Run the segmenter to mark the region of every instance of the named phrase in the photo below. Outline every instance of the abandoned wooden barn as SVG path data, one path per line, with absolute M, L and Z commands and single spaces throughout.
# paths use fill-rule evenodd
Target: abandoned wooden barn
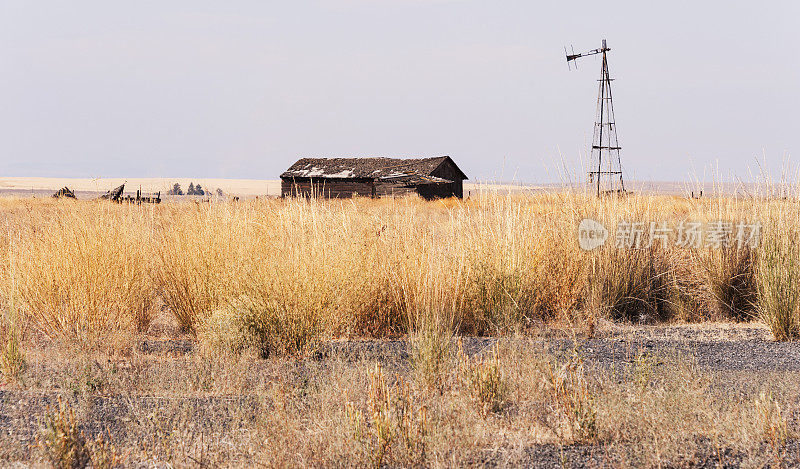
M 463 180 L 468 178 L 448 155 L 439 157 L 405 159 L 397 158 L 304 158 L 299 160 L 281 175 L 282 196 L 315 196 L 331 198 L 339 198 L 357 196 L 371 197 L 394 196 L 415 193 L 426 199 L 450 197 L 463 197 Z

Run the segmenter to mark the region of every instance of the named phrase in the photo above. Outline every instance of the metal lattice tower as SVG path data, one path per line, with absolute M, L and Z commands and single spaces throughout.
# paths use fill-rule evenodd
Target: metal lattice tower
M 611 50 L 603 39 L 602 47 L 582 54 L 567 54 L 567 60 L 568 64 L 580 57 L 601 54 L 602 58 L 601 73 L 597 103 L 597 107 L 591 151 L 590 168 L 587 175 L 587 183 L 595 189 L 598 196 L 606 194 L 623 194 L 625 190 L 620 155 L 621 148 L 617 136 L 611 88 L 611 79 L 609 73 L 607 58 L 607 52 Z

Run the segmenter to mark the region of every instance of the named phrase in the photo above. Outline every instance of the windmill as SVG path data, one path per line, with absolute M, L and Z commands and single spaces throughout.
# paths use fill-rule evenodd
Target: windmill
M 602 48 L 595 49 L 581 54 L 569 53 L 565 50 L 568 68 L 574 61 L 577 69 L 577 58 L 601 54 L 602 58 L 601 75 L 597 103 L 596 120 L 594 126 L 593 138 L 591 150 L 590 168 L 587 175 L 588 184 L 594 187 L 598 196 L 606 194 L 624 194 L 625 190 L 620 157 L 620 147 L 617 136 L 612 97 L 611 84 L 608 67 L 607 54 L 611 49 L 607 47 L 606 40 L 602 39 Z

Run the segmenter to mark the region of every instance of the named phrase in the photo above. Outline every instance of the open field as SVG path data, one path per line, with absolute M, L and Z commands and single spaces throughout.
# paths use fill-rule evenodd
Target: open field
M 214 194 L 218 188 L 225 194 L 244 198 L 281 196 L 280 180 L 256 180 L 209 178 L 55 178 L 33 177 L 0 177 L 0 196 L 13 197 L 48 197 L 58 190 L 66 186 L 73 190 L 80 200 L 94 198 L 113 188 L 125 183 L 127 193 L 135 192 L 138 188 L 147 193 L 162 192 L 163 196 L 176 182 L 186 191 L 190 183 L 201 184 L 209 193 Z M 776 185 L 757 183 L 704 182 L 636 181 L 628 181 L 626 185 L 627 189 L 636 193 L 655 195 L 687 196 L 691 194 L 721 194 L 727 196 L 749 197 L 770 194 L 774 196 L 784 196 L 787 192 Z M 553 191 L 583 191 L 585 185 L 567 182 L 540 184 L 504 183 L 493 181 L 464 181 L 464 197 L 486 193 L 497 194 L 520 193 L 537 194 Z M 794 194 L 797 188 L 793 188 L 789 191 Z
M 280 196 L 280 180 L 251 180 L 235 179 L 191 178 L 83 178 L 1 177 L 0 182 L 0 195 L 20 197 L 46 197 L 65 186 L 75 191 L 78 198 L 94 198 L 124 183 L 128 192 L 140 189 L 144 192 L 149 193 L 161 192 L 165 194 L 177 182 L 185 191 L 191 183 L 200 184 L 211 193 L 215 193 L 218 188 L 227 194 L 243 197 L 264 196 Z
M 0 199 L 0 459 L 6 464 L 71 459 L 96 465 L 266 466 L 457 466 L 466 465 L 593 466 L 759 466 L 800 464 L 800 344 L 800 246 L 797 242 L 800 208 L 794 201 L 642 195 L 599 200 L 570 192 L 501 195 L 483 192 L 467 201 L 403 199 L 318 201 L 269 199 L 133 206 L 89 200 Z M 606 245 L 587 252 L 578 247 L 578 225 L 588 217 L 609 229 Z M 698 244 L 682 243 L 681 229 L 696 221 L 702 229 Z M 641 226 L 640 238 L 622 237 L 626 226 Z

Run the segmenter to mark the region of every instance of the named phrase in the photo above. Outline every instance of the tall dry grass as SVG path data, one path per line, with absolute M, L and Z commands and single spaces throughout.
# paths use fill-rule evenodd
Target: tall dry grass
M 95 202 L 57 205 L 46 201 L 33 206 L 33 211 L 6 218 L 6 240 L 5 260 L 2 277 L 4 281 L 5 315 L 17 314 L 26 325 L 48 337 L 85 346 L 105 345 L 112 346 L 122 345 L 131 335 L 146 328 L 152 316 L 156 294 L 152 279 L 154 270 L 152 251 L 153 233 L 153 213 L 138 208 L 109 205 Z
M 786 221 L 778 218 L 770 221 L 770 231 L 764 242 L 759 256 L 757 273 L 758 287 L 757 315 L 762 321 L 769 326 L 776 340 L 795 340 L 800 338 L 800 240 L 797 229 L 793 226 L 786 226 L 786 230 L 779 235 L 776 226 L 787 225 Z
M 253 346 L 262 353 L 294 353 L 313 349 L 317 341 L 333 337 L 412 335 L 427 356 L 442 355 L 453 333 L 502 334 L 526 331 L 544 321 L 564 321 L 585 326 L 601 318 L 627 322 L 722 320 L 748 320 L 757 314 L 769 323 L 768 314 L 777 309 L 786 275 L 769 272 L 781 263 L 759 248 L 676 247 L 675 240 L 645 244 L 649 223 L 676 225 L 684 220 L 707 223 L 718 220 L 760 222 L 783 251 L 795 249 L 796 241 L 785 236 L 800 219 L 796 202 L 718 197 L 698 200 L 651 195 L 598 199 L 573 192 L 513 196 L 483 192 L 468 200 L 424 201 L 417 198 L 328 200 L 300 199 L 124 206 L 94 202 L 4 200 L 0 205 L 0 298 L 4 319 L 12 309 L 18 310 L 23 329 L 85 345 L 107 336 L 128 336 L 146 328 L 155 307 L 163 305 L 183 328 L 211 347 L 239 350 Z M 612 230 L 622 222 L 643 222 L 645 237 L 638 249 L 619 247 L 613 234 L 604 247 L 589 252 L 579 249 L 576 229 L 582 218 L 593 218 Z M 798 318 L 794 309 L 786 317 Z

